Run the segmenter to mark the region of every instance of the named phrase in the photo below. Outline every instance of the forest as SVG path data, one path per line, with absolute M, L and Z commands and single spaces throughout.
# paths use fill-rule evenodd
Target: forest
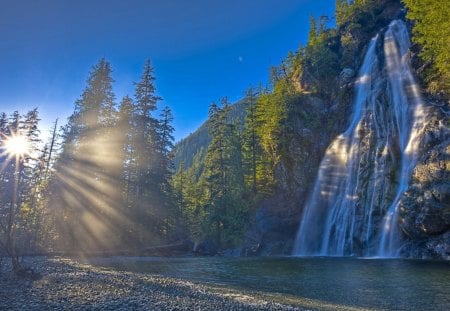
M 311 17 L 307 44 L 287 55 L 282 63 L 270 68 L 270 83 L 249 88 L 237 107 L 225 97 L 209 105 L 209 117 L 202 138 L 188 137 L 175 145 L 173 134 L 173 117 L 169 107 L 162 107 L 154 82 L 156 78 L 150 61 L 145 62 L 140 79 L 134 83 L 135 93 L 118 100 L 114 94 L 112 65 L 104 58 L 93 66 L 83 90 L 68 121 L 56 120 L 51 130 L 40 127 L 39 110 L 4 112 L 0 114 L 0 256 L 11 256 L 14 270 L 21 271 L 19 257 L 28 254 L 90 254 L 101 252 L 139 254 L 144 248 L 188 241 L 202 254 L 214 254 L 243 245 L 260 206 L 286 188 L 280 176 L 294 169 L 290 143 L 295 138 L 303 155 L 302 186 L 311 188 L 320 161 L 327 145 L 346 125 L 351 108 L 347 99 L 354 97 L 350 84 L 362 62 L 366 46 L 373 35 L 398 15 L 398 9 L 404 6 L 412 32 L 420 82 L 426 92 L 442 101 L 448 98 L 450 88 L 449 17 L 442 13 L 439 1 L 356 0 L 351 2 L 336 0 L 335 24 L 327 16 Z M 315 102 L 322 103 L 324 113 L 317 113 Z M 298 125 L 300 121 L 305 125 L 299 136 Z M 201 147 L 186 151 L 193 143 Z

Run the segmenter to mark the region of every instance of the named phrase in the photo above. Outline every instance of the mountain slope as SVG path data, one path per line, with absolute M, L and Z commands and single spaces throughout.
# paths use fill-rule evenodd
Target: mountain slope
M 206 120 L 199 128 L 177 143 L 174 148 L 174 164 L 175 168 L 179 167 L 180 163 L 183 163 L 184 170 L 192 166 L 194 158 L 197 156 L 199 161 L 203 162 L 204 157 L 211 139 L 208 132 L 209 132 L 208 126 L 209 120 Z M 246 113 L 247 100 L 243 99 L 231 105 L 230 115 L 229 118 L 238 124 L 243 125 Z

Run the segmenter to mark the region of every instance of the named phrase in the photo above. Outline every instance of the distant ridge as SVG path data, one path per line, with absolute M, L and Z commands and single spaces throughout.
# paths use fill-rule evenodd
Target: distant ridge
M 174 166 L 177 170 L 181 162 L 183 162 L 184 170 L 192 166 L 194 157 L 199 157 L 199 159 L 202 163 L 210 142 L 210 138 L 208 132 L 208 128 L 209 118 L 200 127 L 177 143 L 174 148 Z M 243 126 L 245 121 L 246 109 L 248 102 L 246 99 L 242 99 L 231 105 L 230 118 L 236 124 Z

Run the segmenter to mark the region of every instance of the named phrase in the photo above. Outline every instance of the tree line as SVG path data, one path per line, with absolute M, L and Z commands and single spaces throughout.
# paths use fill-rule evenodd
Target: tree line
M 134 97 L 125 96 L 117 105 L 112 86 L 111 65 L 103 58 L 92 69 L 87 80 L 87 86 L 75 104 L 74 110 L 67 123 L 57 130 L 56 122 L 49 142 L 43 143 L 38 126 L 39 119 L 37 108 L 22 116 L 17 111 L 9 116 L 5 113 L 0 114 L 0 145 L 1 149 L 0 168 L 0 205 L 1 219 L 0 246 L 3 255 L 13 255 L 43 251 L 88 252 L 109 249 L 136 249 L 140 247 L 164 243 L 181 238 L 178 229 L 180 220 L 171 185 L 173 135 L 172 114 L 168 106 L 161 109 L 160 115 L 156 116 L 160 99 L 156 94 L 153 69 L 148 60 L 139 81 L 135 83 Z M 10 153 L 6 145 L 13 136 L 25 138 L 30 151 L 20 155 Z
M 308 41 L 296 51 L 289 53 L 280 65 L 271 68 L 269 86 L 249 89 L 245 95 L 245 119 L 235 118 L 231 104 L 226 98 L 209 106 L 208 145 L 199 151 L 188 164 L 180 161 L 178 167 L 173 167 L 173 118 L 169 108 L 157 107 L 161 100 L 156 94 L 154 72 L 149 61 L 145 64 L 140 80 L 136 82 L 134 96 L 126 96 L 118 103 L 112 88 L 113 78 L 110 64 L 103 58 L 91 69 L 86 86 L 66 124 L 58 130 L 55 123 L 49 142 L 42 142 L 38 126 L 39 117 L 36 109 L 22 115 L 17 112 L 0 116 L 0 255 L 8 255 L 45 250 L 90 252 L 102 249 L 135 249 L 185 239 L 196 241 L 210 241 L 219 249 L 241 246 L 261 201 L 277 192 L 281 165 L 290 168 L 289 145 L 295 133 L 296 122 L 301 119 L 311 133 L 301 139 L 301 146 L 309 154 L 321 154 L 317 133 L 326 132 L 331 138 L 345 122 L 349 107 L 345 106 L 352 94 L 351 89 L 338 83 L 342 69 L 351 68 L 356 71 L 362 60 L 364 47 L 380 26 L 386 26 L 384 7 L 401 2 L 397 0 L 356 1 L 351 2 L 338 0 L 336 4 L 336 27 L 329 27 L 328 17 L 311 18 Z M 425 42 L 422 36 L 433 30 L 421 22 L 437 12 L 430 9 L 420 11 L 419 3 L 405 1 L 411 18 L 415 19 L 415 40 L 424 44 L 423 57 L 434 61 L 441 75 L 446 76 L 445 61 L 439 50 L 431 57 L 432 44 L 438 44 L 440 38 L 429 36 L 434 42 Z M 25 136 L 34 151 L 17 158 L 9 155 L 4 146 L 13 133 Z M 305 97 L 320 98 L 329 110 L 336 103 L 337 107 L 325 120 L 301 107 Z

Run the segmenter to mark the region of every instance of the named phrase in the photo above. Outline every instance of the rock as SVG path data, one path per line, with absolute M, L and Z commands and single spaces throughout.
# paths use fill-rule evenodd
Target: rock
M 240 257 L 242 253 L 242 248 L 236 248 L 232 249 L 227 249 L 223 252 L 223 256 L 226 257 Z
M 400 256 L 409 258 L 430 259 L 439 259 L 450 260 L 450 232 L 431 238 L 427 239 L 417 240 L 411 240 L 404 244 L 400 251 Z
M 302 137 L 305 139 L 312 139 L 313 135 L 313 133 L 310 129 L 306 128 L 303 128 L 301 131 Z
M 219 249 L 219 248 L 216 242 L 212 240 L 205 240 L 195 244 L 193 248 L 193 252 L 197 255 L 206 256 L 213 256 L 217 254 Z
M 450 130 L 443 124 L 443 115 L 436 110 L 429 112 L 430 118 L 422 136 L 421 145 L 422 152 L 413 171 L 412 182 L 408 189 L 399 202 L 400 206 L 401 228 L 407 237 L 407 241 L 402 251 L 407 257 L 426 258 L 449 258 L 446 252 L 450 249 L 450 151 Z
M 242 255 L 245 256 L 257 256 L 284 255 L 291 254 L 293 245 L 293 239 L 297 230 L 301 211 L 298 207 L 297 202 L 301 202 L 301 198 L 276 196 L 262 202 L 261 207 L 257 212 L 254 222 L 246 236 L 246 240 Z
M 355 76 L 355 71 L 351 68 L 344 68 L 341 72 L 339 76 L 339 81 L 341 86 L 345 85 L 351 82 Z
M 447 207 L 450 207 L 450 183 L 441 183 L 439 184 L 434 184 L 431 188 L 431 195 L 439 202 L 443 204 Z

